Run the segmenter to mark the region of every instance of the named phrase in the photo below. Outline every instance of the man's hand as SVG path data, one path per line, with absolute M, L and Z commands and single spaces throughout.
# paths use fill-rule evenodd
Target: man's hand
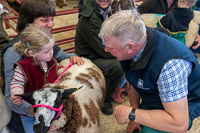
M 196 45 L 191 48 L 196 49 L 200 46 L 200 36 L 198 34 L 195 40 Z
M 71 58 L 74 64 L 77 64 L 79 66 L 84 64 L 84 61 L 81 57 L 77 56 L 72 56 Z
M 136 130 L 140 130 L 138 131 L 141 132 L 141 128 L 139 124 L 133 121 L 129 121 L 127 129 L 127 133 L 132 133 Z
M 116 119 L 119 124 L 123 124 L 127 122 L 129 119 L 128 117 L 132 109 L 133 108 L 127 105 L 120 105 L 115 107 L 115 113 L 114 111 L 115 117 Z

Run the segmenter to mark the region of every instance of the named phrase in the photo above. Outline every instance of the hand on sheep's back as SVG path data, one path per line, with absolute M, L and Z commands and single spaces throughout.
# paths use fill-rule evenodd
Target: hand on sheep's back
M 80 57 L 78 56 L 72 56 L 71 59 L 73 62 L 73 64 L 77 64 L 79 66 L 84 64 L 84 60 Z

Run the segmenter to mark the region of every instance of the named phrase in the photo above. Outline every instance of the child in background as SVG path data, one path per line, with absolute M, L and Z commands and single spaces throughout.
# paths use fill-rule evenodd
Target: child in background
M 178 0 L 178 2 L 177 7 L 176 7 L 171 11 L 170 11 L 163 17 L 157 22 L 157 27 L 161 27 L 167 30 L 168 30 L 170 36 L 184 43 L 185 45 L 185 36 L 189 28 L 189 24 L 191 20 L 192 20 L 194 16 L 193 11 L 190 7 L 191 7 L 195 4 L 196 0 Z
M 53 57 L 53 47 L 55 43 L 53 38 L 49 32 L 45 29 L 35 25 L 31 24 L 29 24 L 22 32 L 20 35 L 20 42 L 15 44 L 14 45 L 15 50 L 20 53 L 20 55 L 24 57 L 23 60 L 18 62 L 14 64 L 15 69 L 14 72 L 14 76 L 12 81 L 10 85 L 11 101 L 13 103 L 20 106 L 24 102 L 21 97 L 15 95 L 17 95 L 22 94 L 26 92 L 31 92 L 40 89 L 47 83 L 52 83 L 56 80 L 57 76 L 57 63 L 55 59 Z M 27 107 L 22 106 L 22 110 L 28 110 L 26 111 L 30 113 L 28 115 L 26 114 L 21 115 L 21 119 L 26 133 L 34 133 L 33 128 L 34 122 L 35 122 L 33 109 L 31 106 Z

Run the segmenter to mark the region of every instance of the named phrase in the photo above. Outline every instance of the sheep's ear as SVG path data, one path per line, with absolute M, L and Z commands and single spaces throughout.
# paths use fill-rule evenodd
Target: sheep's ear
M 84 86 L 79 87 L 81 88 L 73 88 L 65 89 L 63 93 L 62 94 L 62 99 L 64 99 L 71 94 L 76 91 L 82 88 Z
M 29 92 L 19 95 L 15 95 L 18 96 L 22 97 L 24 100 L 30 100 L 32 98 L 33 92 Z

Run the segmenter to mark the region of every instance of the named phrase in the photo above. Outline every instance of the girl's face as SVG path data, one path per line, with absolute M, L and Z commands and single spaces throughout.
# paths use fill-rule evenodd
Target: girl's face
M 36 58 L 41 62 L 47 62 L 51 60 L 53 56 L 53 52 L 54 40 L 52 39 L 51 38 L 50 42 L 42 47 L 41 51 L 37 54 Z
M 39 17 L 35 19 L 34 18 L 33 24 L 35 24 L 42 27 L 46 29 L 50 32 L 52 29 L 54 25 L 54 17 Z

